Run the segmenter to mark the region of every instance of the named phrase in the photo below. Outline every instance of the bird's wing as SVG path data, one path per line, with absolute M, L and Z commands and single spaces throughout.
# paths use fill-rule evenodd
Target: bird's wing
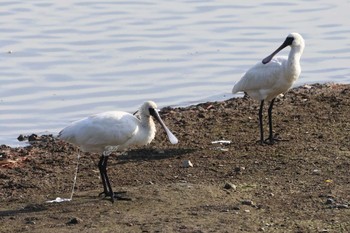
M 247 71 L 238 82 L 234 85 L 232 92 L 236 93 L 240 91 L 249 91 L 265 89 L 271 88 L 277 81 L 281 75 L 283 71 L 281 68 L 285 59 L 283 58 L 275 58 L 268 63 L 264 64 L 260 62 Z
M 124 112 L 113 111 L 115 112 L 107 112 L 94 115 L 88 117 L 78 121 L 74 122 L 68 126 L 60 132 L 60 137 L 65 140 L 74 144 L 80 145 L 86 148 L 100 147 L 101 148 L 105 146 L 116 146 L 124 144 L 127 141 L 138 131 L 138 119 L 131 114 Z
M 87 142 L 92 145 L 96 145 L 103 144 L 111 146 L 115 146 L 123 144 L 135 135 L 138 130 L 137 118 L 131 114 L 123 112 L 108 112 L 106 113 L 100 114 L 90 117 L 89 127 L 85 128 L 88 130 L 89 138 Z

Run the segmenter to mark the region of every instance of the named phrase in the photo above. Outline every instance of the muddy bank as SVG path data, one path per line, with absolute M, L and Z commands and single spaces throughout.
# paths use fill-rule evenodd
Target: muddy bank
M 259 103 L 248 98 L 235 98 L 222 102 L 205 103 L 184 108 L 164 108 L 160 113 L 166 123 L 180 141 L 178 145 L 171 145 L 159 126 L 155 140 L 148 147 L 134 148 L 111 158 L 108 167 L 112 185 L 115 190 L 126 191 L 132 201 L 119 201 L 113 204 L 97 196 L 102 191 L 97 164 L 99 155 L 79 152 L 77 148 L 49 136 L 40 136 L 26 148 L 11 148 L 3 144 L 0 149 L 0 217 L 1 221 L 0 232 L 160 232 L 350 232 L 350 176 L 350 85 L 317 84 L 293 89 L 277 100 L 273 111 L 274 129 L 283 140 L 273 145 L 259 145 L 258 111 Z M 77 159 L 77 152 L 81 154 L 76 190 L 72 202 L 50 203 L 45 202 L 58 197 L 69 198 Z M 194 167 L 182 166 L 185 160 L 190 160 Z M 226 140 L 232 143 L 211 143 L 220 140 Z M 267 136 L 267 120 L 265 111 L 265 131 Z

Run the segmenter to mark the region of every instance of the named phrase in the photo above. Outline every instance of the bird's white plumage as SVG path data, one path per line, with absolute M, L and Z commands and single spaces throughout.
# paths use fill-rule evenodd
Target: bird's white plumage
M 294 39 L 291 45 L 291 50 L 288 57 L 278 57 L 274 58 L 269 62 L 265 64 L 259 62 L 254 66 L 248 70 L 234 86 L 232 92 L 235 93 L 242 91 L 246 92 L 248 95 L 257 100 L 271 100 L 280 94 L 285 92 L 291 88 L 293 84 L 298 78 L 301 72 L 300 63 L 300 58 L 303 52 L 305 44 L 301 35 L 297 33 L 292 33 L 287 36 Z
M 79 146 L 83 151 L 94 152 L 98 152 L 102 153 L 108 149 L 113 148 L 121 150 L 126 148 L 130 145 L 147 145 L 155 138 L 156 128 L 154 122 L 151 117 L 149 108 L 156 109 L 157 107 L 153 101 L 148 101 L 142 105 L 139 111 L 140 119 L 130 113 L 118 111 L 111 111 L 93 115 L 74 122 L 69 125 L 58 134 L 60 138 L 71 143 Z M 170 138 L 174 141 L 173 137 L 177 140 L 175 136 L 171 134 Z M 168 135 L 168 131 L 171 133 L 165 126 Z
M 79 144 L 83 151 L 96 152 L 103 152 L 107 146 L 114 146 L 127 145 L 129 140 L 135 136 L 139 130 L 139 120 L 131 114 L 125 112 L 115 111 L 106 112 L 90 116 L 74 122 L 61 131 L 60 138 L 78 146 Z

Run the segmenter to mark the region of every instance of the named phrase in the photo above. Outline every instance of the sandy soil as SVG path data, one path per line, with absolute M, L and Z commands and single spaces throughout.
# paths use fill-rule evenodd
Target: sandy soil
M 235 98 L 223 102 L 205 103 L 184 108 L 164 108 L 161 112 L 163 119 L 181 142 L 171 146 L 158 124 L 159 131 L 151 145 L 141 148 L 132 148 L 128 151 L 110 158 L 108 170 L 112 185 L 116 191 L 127 191 L 126 195 L 133 200 L 111 202 L 97 196 L 102 190 L 97 167 L 98 154 L 81 153 L 76 190 L 72 202 L 45 203 L 57 197 L 69 198 L 77 160 L 78 149 L 50 136 L 42 136 L 31 142 L 30 146 L 23 148 L 11 148 L 2 144 L 0 148 L 0 232 L 187 232 L 350 232 L 350 118 L 350 85 L 327 84 L 307 86 L 293 89 L 277 100 L 274 109 L 274 129 L 283 140 L 274 145 L 260 145 L 257 141 L 259 137 L 258 119 L 257 115 L 259 103 L 248 98 Z M 232 144 L 211 144 L 217 140 L 231 140 Z M 194 166 L 185 168 L 181 164 L 189 159 Z

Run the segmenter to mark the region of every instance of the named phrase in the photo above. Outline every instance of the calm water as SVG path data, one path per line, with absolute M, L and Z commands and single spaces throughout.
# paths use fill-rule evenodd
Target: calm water
M 56 133 L 71 121 L 93 113 L 115 109 L 134 112 L 142 102 L 149 99 L 157 102 L 160 107 L 188 105 L 208 100 L 222 100 L 232 97 L 231 88 L 245 70 L 270 53 L 281 44 L 289 32 L 297 31 L 306 39 L 306 47 L 302 60 L 302 74 L 296 85 L 319 82 L 331 82 L 350 83 L 350 23 L 348 15 L 350 4 L 350 0 L 317 0 L 285 2 L 281 1 L 233 1 L 211 0 L 197 1 L 193 0 L 171 1 L 163 0 L 99 1 L 95 0 L 57 1 L 1 1 L 0 17 L 0 144 L 21 145 L 15 140 L 19 134 L 41 133 Z M 288 49 L 282 54 L 287 54 Z

